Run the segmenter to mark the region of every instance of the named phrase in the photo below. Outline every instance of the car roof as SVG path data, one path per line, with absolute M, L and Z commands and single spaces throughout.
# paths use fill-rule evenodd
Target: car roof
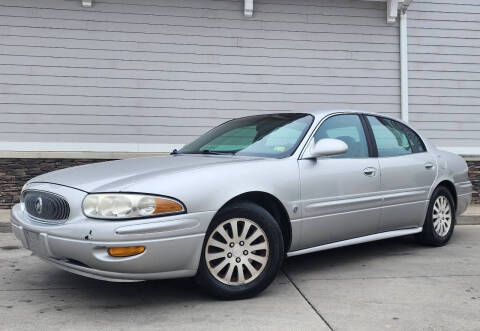
M 373 112 L 360 110 L 348 109 L 330 109 L 328 110 L 320 110 L 306 111 L 302 112 L 305 113 L 317 116 L 323 116 L 338 113 L 354 113 L 367 114 L 380 115 L 380 114 Z
M 380 113 L 369 111 L 354 109 L 329 109 L 327 110 L 320 110 L 304 111 L 300 113 L 302 113 L 309 114 L 314 116 L 318 119 L 324 118 L 326 116 L 334 114 L 342 113 L 346 113 L 363 114 L 368 115 L 379 116 L 389 118 L 403 123 L 407 125 L 408 126 L 409 125 L 400 119 L 400 118 L 381 113 Z
M 326 109 L 322 110 L 310 110 L 294 112 L 290 111 L 287 111 L 279 113 L 267 113 L 259 115 L 251 115 L 254 116 L 262 116 L 275 115 L 294 114 L 292 113 L 299 114 L 306 114 L 314 116 L 317 121 L 322 119 L 329 115 L 345 113 L 360 114 L 368 115 L 379 116 L 392 119 L 400 122 L 410 127 L 409 125 L 399 118 L 385 114 L 369 111 L 350 109 Z

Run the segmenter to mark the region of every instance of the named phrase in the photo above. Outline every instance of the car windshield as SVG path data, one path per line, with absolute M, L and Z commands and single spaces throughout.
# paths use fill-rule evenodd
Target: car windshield
M 235 119 L 227 122 L 211 130 L 194 141 L 181 149 L 176 153 L 183 154 L 217 154 L 282 158 L 292 155 L 298 146 L 313 122 L 313 116 L 306 114 L 292 113 L 288 114 L 261 115 Z

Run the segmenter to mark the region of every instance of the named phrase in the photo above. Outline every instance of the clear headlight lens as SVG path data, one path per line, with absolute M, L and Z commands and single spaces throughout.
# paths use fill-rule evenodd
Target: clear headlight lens
M 84 213 L 87 217 L 103 219 L 128 219 L 153 216 L 159 216 L 186 212 L 183 204 L 173 199 L 159 196 L 137 194 L 105 193 L 100 194 L 90 194 L 86 196 L 83 202 L 82 207 Z

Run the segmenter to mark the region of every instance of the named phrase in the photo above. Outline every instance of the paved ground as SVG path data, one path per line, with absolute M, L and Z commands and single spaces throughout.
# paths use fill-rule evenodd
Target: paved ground
M 49 329 L 76 330 L 150 330 L 154 329 L 247 330 L 440 330 L 480 330 L 480 226 L 458 226 L 451 243 L 444 248 L 426 248 L 407 238 L 390 240 L 302 256 L 289 259 L 273 285 L 257 298 L 233 302 L 215 301 L 204 295 L 188 280 L 160 281 L 130 284 L 108 283 L 85 278 L 54 269 L 18 246 L 11 233 L 0 233 L 0 330 Z
M 457 221 L 461 224 L 470 225 L 480 225 L 480 204 L 471 204 L 465 213 L 460 216 Z

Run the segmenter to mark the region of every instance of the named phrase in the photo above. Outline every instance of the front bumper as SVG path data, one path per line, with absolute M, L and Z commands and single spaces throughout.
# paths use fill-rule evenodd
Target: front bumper
M 24 247 L 30 250 L 43 259 L 65 270 L 81 275 L 104 280 L 115 281 L 135 281 L 193 276 L 197 271 L 205 232 L 215 212 L 206 212 L 130 221 L 102 221 L 85 218 L 71 222 L 67 221 L 65 224 L 52 226 L 38 223 L 31 219 L 18 204 L 12 208 L 11 217 L 12 228 L 15 235 L 22 243 Z M 146 246 L 145 252 L 136 256 L 121 258 L 115 258 L 108 255 L 107 248 L 116 246 Z

